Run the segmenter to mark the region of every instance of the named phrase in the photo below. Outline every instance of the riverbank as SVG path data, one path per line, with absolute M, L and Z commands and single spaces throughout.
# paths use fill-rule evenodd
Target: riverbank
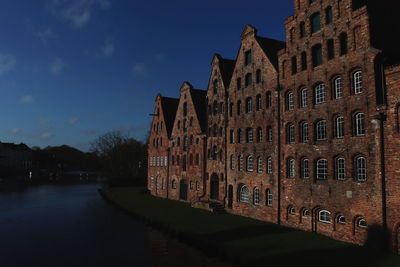
M 304 264 L 311 266 L 400 266 L 400 257 L 386 252 L 381 252 L 334 240 L 321 235 L 279 226 L 274 224 L 229 214 L 214 214 L 204 210 L 192 208 L 189 204 L 178 201 L 164 199 L 145 194 L 145 188 L 139 187 L 119 187 L 99 190 L 103 197 L 134 216 L 204 251 L 213 256 L 217 256 L 235 265 L 247 265 L 251 264 L 262 265 L 279 264 L 279 266 L 287 266 L 295 264 Z

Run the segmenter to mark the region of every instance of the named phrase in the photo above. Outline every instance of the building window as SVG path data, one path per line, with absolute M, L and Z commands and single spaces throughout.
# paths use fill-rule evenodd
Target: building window
M 252 143 L 253 141 L 253 129 L 251 128 L 247 128 L 246 131 L 246 142 L 248 143 Z
M 171 161 L 171 165 L 173 166 L 175 164 L 174 157 L 172 154 Z
M 249 191 L 247 187 L 248 186 L 242 185 L 240 188 L 240 202 L 245 203 L 249 203 L 249 200 L 250 196 Z
M 343 138 L 344 136 L 344 118 L 341 116 L 340 116 L 335 119 L 336 133 L 336 138 Z
M 259 205 L 260 200 L 260 196 L 258 187 L 255 187 L 253 191 L 253 202 L 255 205 Z
M 308 103 L 308 97 L 307 88 L 305 88 L 301 90 L 301 107 L 303 108 L 307 107 Z
M 302 52 L 301 55 L 301 69 L 302 71 L 307 69 L 307 56 L 306 52 Z
M 293 158 L 289 158 L 287 161 L 287 177 L 290 178 L 294 178 L 295 176 L 295 160 Z
M 154 177 L 155 176 L 151 175 L 150 180 L 150 188 L 152 189 L 154 186 Z
M 326 22 L 326 24 L 328 24 L 332 23 L 333 17 L 332 13 L 332 9 L 329 5 L 325 10 Z
M 364 113 L 357 113 L 355 116 L 356 135 L 357 136 L 364 136 L 365 134 L 365 124 Z
M 256 82 L 257 84 L 261 83 L 261 70 L 259 69 L 257 69 L 256 74 Z
M 183 143 L 183 151 L 186 151 L 187 149 L 187 136 L 184 136 Z
M 213 85 L 213 93 L 216 94 L 218 93 L 218 81 L 216 80 L 214 80 Z
M 192 181 L 190 181 L 190 190 L 193 190 L 194 188 L 194 182 Z
M 291 91 L 289 94 L 288 92 L 287 99 L 287 108 L 289 111 L 294 109 L 294 95 Z
M 344 225 L 346 222 L 346 220 L 344 216 L 343 215 L 339 215 L 337 218 L 337 223 L 340 224 Z
M 165 190 L 165 178 L 162 178 L 162 190 Z
M 294 131 L 294 125 L 292 124 L 288 124 L 287 127 L 287 143 L 289 144 L 293 144 L 295 142 Z
M 325 86 L 322 82 L 315 87 L 315 104 L 320 104 L 325 103 L 326 99 L 326 93 Z
M 242 113 L 242 109 L 241 102 L 240 99 L 237 103 L 237 115 L 240 115 Z
M 160 167 L 163 167 L 164 165 L 164 158 L 162 155 L 160 158 Z
M 174 178 L 172 181 L 172 189 L 176 189 L 177 186 L 176 181 Z
M 213 137 L 217 137 L 218 133 L 218 129 L 216 124 L 214 124 L 213 127 Z
M 348 53 L 348 40 L 347 35 L 346 33 L 342 33 L 340 36 L 340 49 L 341 49 L 340 51 L 341 55 L 344 55 Z
M 329 39 L 327 42 L 328 56 L 328 60 L 330 60 L 334 58 L 334 41 L 333 39 Z
M 271 126 L 267 126 L 267 138 L 268 142 L 272 142 L 272 127 Z
M 190 145 L 193 145 L 194 138 L 192 134 L 190 137 Z
M 247 167 L 247 172 L 253 172 L 253 156 L 251 155 L 250 154 L 247 158 L 247 165 L 246 163 Z
M 272 207 L 273 201 L 273 197 L 272 193 L 270 189 L 267 189 L 266 192 L 266 206 L 271 207 Z
M 257 111 L 261 110 L 261 95 L 260 94 L 256 96 L 256 109 Z
M 186 117 L 187 115 L 187 102 L 184 102 L 183 107 L 183 116 Z
M 242 143 L 242 130 L 240 129 L 238 129 L 238 134 L 237 139 L 238 137 L 237 143 Z
M 327 223 L 331 223 L 331 213 L 329 211 L 325 210 L 321 210 L 319 213 L 318 220 L 321 222 Z
M 345 180 L 346 177 L 345 172 L 345 159 L 343 158 L 337 158 L 336 161 L 335 171 L 336 175 L 336 179 L 339 180 Z
M 187 166 L 187 164 L 186 155 L 183 156 L 182 165 L 182 169 L 185 173 Z
M 306 179 L 308 179 L 310 177 L 309 166 L 309 160 L 305 158 L 303 160 L 302 158 L 301 165 L 301 178 Z
M 217 147 L 215 146 L 213 146 L 213 150 L 212 157 L 213 160 L 217 160 Z
M 309 141 L 309 135 L 308 124 L 307 122 L 303 122 L 301 125 L 301 141 L 304 143 Z
M 252 75 L 253 74 L 249 73 L 247 75 L 246 73 L 245 80 L 245 87 L 247 87 L 251 85 L 252 85 Z
M 262 157 L 258 157 L 257 162 L 257 171 L 258 173 L 262 173 L 263 171 L 262 161 Z
M 157 177 L 156 180 L 156 189 L 159 190 L 160 188 L 160 184 L 159 177 Z
M 318 13 L 314 13 L 310 18 L 311 30 L 311 34 L 312 34 L 320 30 L 320 13 L 316 12 Z
M 234 109 L 234 104 L 232 103 L 230 103 L 230 110 L 229 108 L 230 112 L 228 113 L 230 113 L 230 117 L 234 116 L 233 115 Z
M 328 164 L 327 160 L 322 158 L 322 159 L 317 160 L 316 167 L 316 179 L 319 180 L 326 180 L 328 177 Z
M 269 157 L 267 159 L 267 172 L 268 174 L 272 174 L 272 159 L 273 158 Z
M 300 38 L 302 38 L 306 36 L 306 31 L 305 24 L 304 22 L 300 22 Z
M 257 129 L 257 142 L 260 143 L 262 142 L 262 128 L 260 127 L 258 128 Z
M 357 181 L 361 182 L 365 182 L 367 178 L 366 164 L 366 160 L 365 157 L 357 157 L 356 160 L 355 169 L 356 167 L 356 177 Z
M 292 68 L 292 75 L 297 73 L 297 60 L 296 56 L 294 56 L 291 58 Z
M 230 143 L 233 144 L 235 139 L 233 138 L 235 138 L 234 135 L 234 130 L 230 130 Z
M 270 91 L 269 90 L 266 94 L 266 108 L 270 108 L 272 105 L 272 96 Z
M 239 155 L 239 171 L 243 171 L 243 155 Z
M 306 209 L 305 209 L 302 214 L 302 216 L 307 218 L 308 217 L 310 216 L 310 211 Z
M 241 88 L 241 78 L 237 78 L 237 90 L 240 90 Z
M 357 94 L 361 93 L 362 91 L 362 72 L 360 71 L 356 71 L 353 75 L 354 89 L 354 93 Z
M 251 50 L 249 50 L 245 52 L 245 64 L 246 66 L 250 64 L 251 64 L 252 60 Z
M 161 166 L 160 165 L 159 155 L 158 157 L 157 155 L 157 167 Z
M 293 207 L 289 207 L 288 209 L 288 213 L 291 215 L 295 215 L 295 209 Z
M 342 79 L 341 77 L 340 77 L 339 77 L 335 79 L 334 82 L 335 95 L 335 99 L 339 99 L 343 97 Z
M 197 180 L 196 182 L 196 190 L 199 191 L 200 189 L 200 184 Z
M 189 165 L 193 165 L 193 156 L 194 155 L 190 154 L 189 161 Z
M 367 224 L 365 220 L 366 219 L 359 219 L 357 222 L 357 226 L 361 228 L 367 228 Z
M 252 112 L 252 98 L 250 97 L 246 99 L 246 113 L 248 113 Z
M 235 168 L 235 158 L 233 154 L 232 156 L 231 154 L 230 163 L 231 170 L 234 170 Z
M 198 167 L 199 163 L 199 154 L 196 154 L 196 164 Z
M 322 48 L 320 44 L 318 44 L 312 47 L 312 59 L 313 67 L 318 67 L 316 66 L 322 65 Z

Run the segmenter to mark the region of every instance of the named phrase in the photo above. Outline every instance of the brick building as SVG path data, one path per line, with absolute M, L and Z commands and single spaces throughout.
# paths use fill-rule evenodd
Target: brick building
M 170 176 L 178 183 L 192 179 L 203 186 L 201 194 L 190 195 L 189 201 L 220 201 L 228 212 L 251 217 L 309 231 L 318 232 L 336 239 L 361 244 L 369 242 L 388 245 L 392 250 L 400 252 L 400 143 L 400 55 L 391 31 L 397 30 L 396 11 L 399 5 L 396 1 L 387 1 L 384 6 L 373 0 L 294 0 L 294 14 L 285 20 L 286 43 L 258 36 L 255 28 L 247 24 L 241 36 L 241 44 L 235 61 L 227 60 L 218 55 L 214 55 L 206 99 L 208 107 L 208 115 L 197 116 L 199 127 L 190 133 L 200 133 L 199 146 L 192 148 L 199 153 L 204 171 L 197 169 L 181 172 L 182 166 L 172 166 Z M 170 143 L 172 162 L 179 156 L 186 157 L 190 154 L 180 146 L 176 146 L 177 138 L 188 136 L 178 125 L 185 119 L 182 96 L 194 90 L 189 84 L 183 84 L 180 102 Z M 188 112 L 196 113 L 196 105 L 192 105 L 188 94 Z M 176 192 L 173 198 L 179 198 Z

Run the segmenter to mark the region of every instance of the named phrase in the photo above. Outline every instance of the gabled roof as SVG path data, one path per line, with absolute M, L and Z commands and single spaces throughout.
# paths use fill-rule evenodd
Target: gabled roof
M 217 54 L 215 55 L 219 57 L 219 65 L 222 78 L 224 85 L 225 89 L 229 87 L 232 76 L 235 66 L 236 62 L 235 60 L 227 59 L 222 58 L 219 54 Z
M 255 38 L 266 55 L 269 59 L 270 61 L 275 67 L 278 71 L 278 59 L 277 52 L 282 49 L 286 46 L 286 43 L 281 41 L 263 37 L 256 36 Z
M 167 132 L 168 138 L 170 138 L 172 131 L 173 126 L 177 110 L 178 109 L 179 99 L 176 98 L 164 97 L 160 95 L 161 101 L 161 107 L 163 112 L 165 123 L 166 130 Z
M 190 88 L 190 92 L 193 103 L 197 116 L 202 132 L 206 132 L 207 124 L 207 112 L 206 114 L 207 108 L 207 104 L 206 100 L 207 92 L 206 90 L 194 89 Z

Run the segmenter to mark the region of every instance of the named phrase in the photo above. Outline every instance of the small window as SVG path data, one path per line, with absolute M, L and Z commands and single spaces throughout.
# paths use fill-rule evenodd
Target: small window
M 239 163 L 239 171 L 243 171 L 243 155 L 239 155 L 239 159 L 238 157 Z
M 341 51 L 340 49 L 341 55 L 344 55 L 348 53 L 348 40 L 347 35 L 346 33 L 342 33 L 340 36 L 340 45 Z
M 332 23 L 333 16 L 332 13 L 332 9 L 329 5 L 325 10 L 326 22 L 326 24 L 328 24 Z
M 253 172 L 253 156 L 251 155 L 250 154 L 247 158 L 247 172 Z
M 331 214 L 330 212 L 325 210 L 321 210 L 319 213 L 318 220 L 321 222 L 327 223 L 331 223 Z
M 230 143 L 233 144 L 235 139 L 234 132 L 234 130 L 230 130 Z
M 336 179 L 339 180 L 345 180 L 346 176 L 345 163 L 345 159 L 343 158 L 337 158 L 336 161 L 335 171 L 336 175 Z
M 301 55 L 301 69 L 302 71 L 307 69 L 307 56 L 306 52 L 302 52 Z
M 266 94 L 266 108 L 270 108 L 272 105 L 272 96 L 270 91 L 269 90 Z
M 245 52 L 245 64 L 246 66 L 250 64 L 251 64 L 252 60 L 251 50 L 249 50 Z
M 229 108 L 230 117 L 232 117 L 234 112 L 234 104 L 232 103 L 230 103 L 230 110 Z
M 290 178 L 295 178 L 295 160 L 293 158 L 289 158 L 287 161 L 287 177 Z
M 213 146 L 213 150 L 212 157 L 213 160 L 217 160 L 217 147 L 215 146 Z
M 154 177 L 155 176 L 151 175 L 150 180 L 150 188 L 152 189 L 154 186 Z
M 300 22 L 300 38 L 302 38 L 306 36 L 306 31 L 305 24 L 304 22 Z
M 287 94 L 287 108 L 289 111 L 294 109 L 294 94 L 290 92 L 290 93 Z
M 328 176 L 328 163 L 326 159 L 318 159 L 316 163 L 316 179 L 319 180 L 327 180 Z
M 246 113 L 248 113 L 252 112 L 252 98 L 250 97 L 246 99 Z
M 289 214 L 294 215 L 295 215 L 295 209 L 293 207 L 289 207 L 288 210 Z
M 255 187 L 253 191 L 253 202 L 255 205 L 259 205 L 260 201 L 260 196 L 258 187 Z
M 176 189 L 177 183 L 176 185 L 176 180 L 174 180 L 176 179 L 172 180 L 172 189 Z
M 367 178 L 366 161 L 365 157 L 358 157 L 356 158 L 355 167 L 355 172 L 357 181 L 361 182 L 365 182 Z
M 183 107 L 183 116 L 186 117 L 187 115 L 187 102 L 184 102 Z
M 364 136 L 365 134 L 365 122 L 364 113 L 357 113 L 355 116 L 355 130 L 356 136 Z
M 257 84 L 261 83 L 261 70 L 259 69 L 257 69 L 256 74 L 256 82 Z
M 230 163 L 231 170 L 234 170 L 235 168 L 235 158 L 233 154 L 232 156 L 231 154 Z
M 310 177 L 309 166 L 309 160 L 305 158 L 303 160 L 302 158 L 301 165 L 301 178 L 306 179 L 308 179 Z
M 327 42 L 328 56 L 328 60 L 329 60 L 333 59 L 335 55 L 334 54 L 334 41 L 333 39 L 329 39 Z
M 360 71 L 356 71 L 353 75 L 354 89 L 354 93 L 357 94 L 362 93 L 362 72 Z
M 249 203 L 250 196 L 249 191 L 247 187 L 248 186 L 242 185 L 240 189 L 240 196 L 239 201 L 243 203 Z
M 297 72 L 297 60 L 296 56 L 293 56 L 291 60 L 292 66 L 292 74 L 296 74 Z
M 307 88 L 305 88 L 301 90 L 301 107 L 304 108 L 308 106 L 308 93 Z
M 310 216 L 310 211 L 306 209 L 305 209 L 302 214 L 302 216 L 307 218 L 308 217 Z
M 214 80 L 213 85 L 213 93 L 216 94 L 218 93 L 218 81 L 216 80 Z
M 262 132 L 262 128 L 260 127 L 258 128 L 257 129 L 257 142 L 260 143 L 262 142 L 262 137 L 263 139 Z
M 246 142 L 248 143 L 252 143 L 253 141 L 253 129 L 251 128 L 247 128 L 246 131 Z
M 336 133 L 336 138 L 343 138 L 344 136 L 344 118 L 341 116 L 340 116 L 335 119 Z
M 304 144 L 305 143 L 309 141 L 309 133 L 308 124 L 307 122 L 303 122 L 301 125 L 301 140 Z
M 258 173 L 262 173 L 263 172 L 263 168 L 262 157 L 258 157 L 257 162 L 257 171 Z
M 294 131 L 294 125 L 292 124 L 288 124 L 287 127 L 286 131 L 287 133 L 287 143 L 289 144 L 293 144 L 295 142 Z
M 273 136 L 272 128 L 271 126 L 267 126 L 267 140 L 268 142 L 272 142 L 272 137 L 273 139 L 272 134 Z
M 160 184 L 159 177 L 157 177 L 156 180 L 156 189 L 159 190 L 160 188 Z
M 200 189 L 200 184 L 197 180 L 196 185 L 196 190 L 199 191 Z
M 267 189 L 266 192 L 266 206 L 271 207 L 272 207 L 273 202 L 273 198 L 272 191 L 269 189 Z
M 196 154 L 196 166 L 200 165 L 199 164 L 199 154 Z
M 273 158 L 269 157 L 267 159 L 267 172 L 268 174 L 272 174 L 272 159 Z
M 322 82 L 315 87 L 315 104 L 320 104 L 325 103 L 326 99 L 326 93 L 325 86 Z
M 340 224 L 344 225 L 346 222 L 346 220 L 344 216 L 343 215 L 339 215 L 337 218 L 337 223 Z
M 240 90 L 241 88 L 241 78 L 237 78 L 237 90 Z
M 247 87 L 251 85 L 252 85 L 252 75 L 253 74 L 249 73 L 247 75 L 246 73 L 245 80 L 245 86 Z
M 339 99 L 343 97 L 342 79 L 341 77 L 340 77 L 339 77 L 335 79 L 334 82 L 335 95 L 335 99 Z
M 367 228 L 367 224 L 365 219 L 359 219 L 357 222 L 357 226 L 361 228 Z
M 322 65 L 322 48 L 320 44 L 316 44 L 318 45 L 313 46 L 312 51 L 312 57 L 313 67 L 318 67 L 316 66 Z
M 237 103 L 237 115 L 240 115 L 242 113 L 242 109 L 241 102 L 240 99 Z
M 242 143 L 242 130 L 240 129 L 238 129 L 237 143 Z
M 318 13 L 315 13 L 310 17 L 311 31 L 312 34 L 320 30 L 320 13 L 316 12 Z
M 261 110 L 261 95 L 260 94 L 256 96 L 256 109 L 257 111 Z

